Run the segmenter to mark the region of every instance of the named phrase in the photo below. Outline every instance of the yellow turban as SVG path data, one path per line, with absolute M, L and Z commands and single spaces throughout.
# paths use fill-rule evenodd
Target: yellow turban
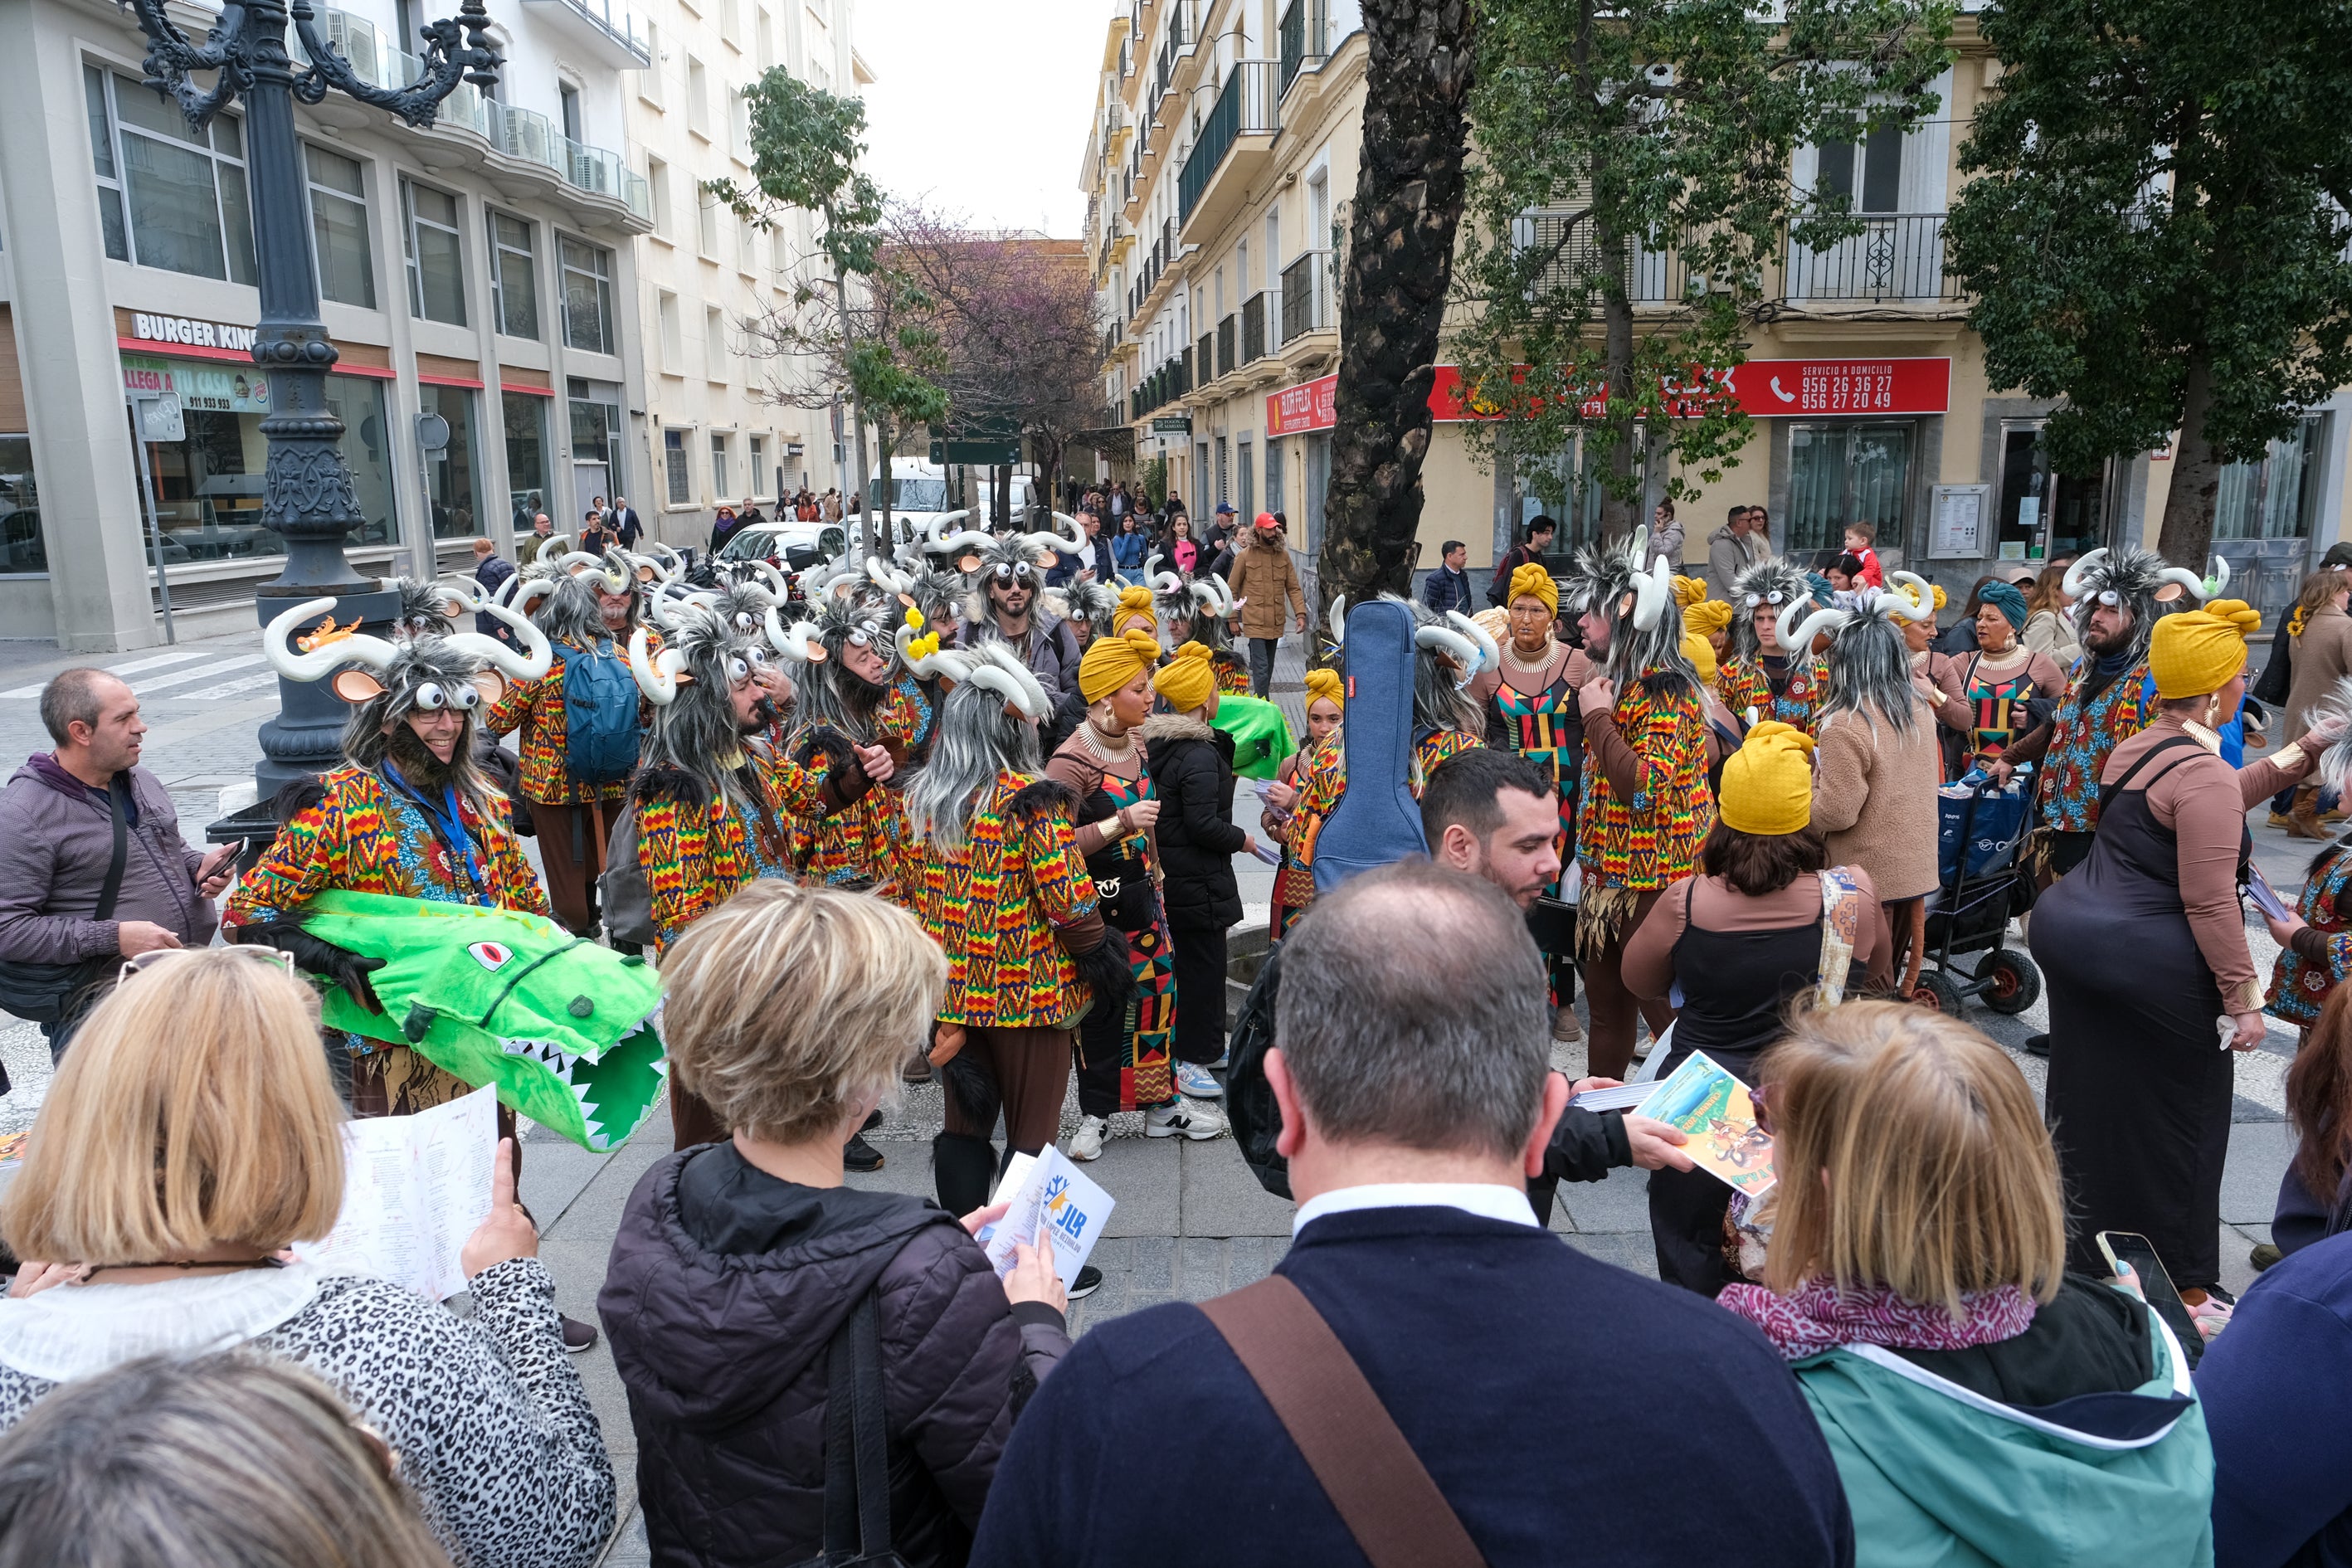
M 2150 638 L 2149 663 L 2160 697 L 2168 700 L 2201 696 L 2217 691 L 2241 671 L 2247 660 L 2246 637 L 2262 624 L 2260 614 L 2239 600 L 2213 600 L 2201 609 L 2179 612 L 2158 620 Z
M 1751 728 L 1742 746 L 1724 764 L 1718 799 L 1720 820 L 1735 830 L 1757 836 L 1785 836 L 1809 826 L 1812 783 L 1808 755 L 1813 749 L 1814 740 L 1789 724 L 1767 720 Z
M 1141 672 L 1154 668 L 1161 653 L 1157 637 L 1147 631 L 1129 630 L 1118 636 L 1097 637 L 1089 644 L 1079 666 L 1078 681 L 1081 696 L 1090 704 L 1130 683 Z
M 1530 595 L 1539 599 L 1556 617 L 1558 611 L 1559 594 L 1557 584 L 1549 573 L 1539 563 L 1528 562 L 1515 569 L 1510 578 L 1505 602 L 1507 605 L 1522 596 Z
M 1157 626 L 1152 591 L 1148 586 L 1131 584 L 1121 589 L 1117 606 L 1108 624 L 1114 635 L 1125 632 L 1131 622 L 1140 621 L 1144 628 L 1156 634 Z
M 1328 668 L 1307 669 L 1305 676 L 1306 703 L 1310 707 L 1316 700 L 1328 700 L 1344 710 L 1344 684 L 1338 671 Z
M 1947 607 L 1948 599 L 1946 590 L 1939 584 L 1931 584 L 1933 605 L 1936 610 L 1940 611 Z
M 1683 619 L 1685 631 L 1698 634 L 1703 639 L 1727 629 L 1734 616 L 1734 606 L 1723 600 L 1703 600 L 1685 606 Z
M 1676 575 L 1671 580 L 1676 605 L 1685 613 L 1707 598 L 1707 587 L 1703 579 Z
M 1200 643 L 1188 641 L 1178 648 L 1173 658 L 1153 676 L 1152 685 L 1176 712 L 1189 712 L 1204 705 L 1215 690 L 1215 674 L 1211 663 L 1211 649 Z
M 1686 630 L 1681 644 L 1681 651 L 1696 670 L 1703 683 L 1712 685 L 1717 679 L 1718 668 L 1713 648 L 1704 632 L 1689 629 L 1686 621 Z

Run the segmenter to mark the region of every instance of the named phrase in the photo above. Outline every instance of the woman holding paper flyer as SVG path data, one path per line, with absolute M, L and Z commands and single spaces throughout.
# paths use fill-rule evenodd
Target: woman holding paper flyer
M 2245 688 L 2246 634 L 2259 625 L 2258 614 L 2238 601 L 2221 600 L 2158 620 L 2147 653 L 2158 700 L 2148 727 L 2117 744 L 2100 773 L 2096 832 L 2087 858 L 2042 896 L 2032 921 L 2031 948 L 2048 982 L 2052 1051 L 2045 1102 L 2074 1214 L 2074 1264 L 2086 1272 L 2099 1266 L 2093 1237 L 2105 1228 L 2144 1234 L 2192 1305 L 2220 1284 L 2220 1191 L 2231 1126 L 2235 1051 L 2252 1050 L 2264 1037 L 2263 982 L 2250 953 L 2238 892 L 2251 849 L 2244 809 L 2309 775 L 2316 752 L 2343 733 L 2343 714 L 2328 716 L 2272 758 L 2234 770 L 2219 754 L 2217 730 L 2235 714 Z
M 1724 766 L 1718 819 L 1699 851 L 1700 875 L 1666 889 L 1627 945 L 1622 973 L 1634 995 L 1659 1000 L 1678 990 L 1681 999 L 1662 1079 L 1700 1050 L 1741 1083 L 1754 1083 L 1758 1057 L 1782 1034 L 1788 1005 L 1803 996 L 1818 1006 L 1835 1005 L 1848 986 L 1887 983 L 1891 949 L 1885 915 L 1869 875 L 1854 868 L 1832 868 L 1822 835 L 1811 825 L 1812 738 L 1788 724 L 1768 720 L 1758 724 Z M 1656 1169 L 1649 1178 L 1649 1206 L 1661 1279 L 1712 1297 L 1728 1281 L 1723 1227 L 1734 1186 L 1701 1160 L 1696 1170 Z
M 596 1417 L 569 1357 L 533 1225 L 514 1202 L 509 1144 L 502 1140 L 487 1214 L 459 1255 L 476 1310 L 468 1321 L 404 1287 L 303 1261 L 280 1263 L 288 1247 L 326 1240 L 346 1205 L 345 1120 L 320 1048 L 318 1001 L 270 952 L 221 948 L 171 953 L 134 973 L 92 1014 L 48 1091 L 20 1173 L 0 1205 L 0 1233 L 25 1263 L 0 1313 L 0 1428 L 13 1425 L 58 1384 L 149 1355 L 188 1355 L 237 1344 L 303 1365 L 325 1378 L 392 1449 L 431 1530 L 457 1563 L 581 1568 L 594 1561 L 613 1528 L 616 1489 Z

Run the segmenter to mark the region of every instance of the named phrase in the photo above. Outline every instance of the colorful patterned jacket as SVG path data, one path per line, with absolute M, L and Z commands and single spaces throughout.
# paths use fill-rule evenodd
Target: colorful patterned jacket
M 979 794 L 964 826 L 964 842 L 954 851 L 907 835 L 898 846 L 900 894 L 949 958 L 947 991 L 938 1016 L 943 1022 L 999 1028 L 1066 1026 L 1089 995 L 1055 930 L 1097 914 L 1095 886 L 1076 848 L 1074 824 L 1075 801 L 1067 786 L 1007 771 Z
M 1759 721 L 1769 719 L 1789 724 L 1812 736 L 1816 731 L 1820 710 L 1826 699 L 1826 661 L 1812 659 L 1810 672 L 1791 671 L 1779 694 L 1773 692 L 1768 674 L 1759 665 L 1745 659 L 1725 662 L 1717 671 L 1717 692 L 1725 708 L 1744 725 L 1748 709 L 1753 706 Z
M 1643 891 L 1664 888 L 1691 876 L 1698 847 L 1715 821 L 1715 801 L 1707 780 L 1706 724 L 1697 696 L 1679 692 L 1661 697 L 1638 682 L 1619 693 L 1614 712 L 1616 733 L 1635 755 L 1637 773 L 1630 798 L 1622 798 L 1596 751 L 1592 724 L 1587 726 L 1584 794 L 1579 819 L 1577 854 L 1586 886 Z
M 2122 673 L 2086 706 L 2082 699 L 2095 661 L 2087 653 L 2072 668 L 2066 692 L 2053 717 L 2053 730 L 2042 762 L 2040 798 L 2043 824 L 2061 831 L 2095 832 L 2099 818 L 2099 776 L 2116 746 L 2145 727 L 2154 710 L 2153 689 L 2145 659 Z
M 2282 948 L 2274 965 L 2271 994 L 2265 1011 L 2271 1016 L 2305 1029 L 2313 1026 L 2334 988 L 2352 973 L 2352 900 L 2346 898 L 2347 886 L 2352 886 L 2352 855 L 2334 847 L 2326 852 L 2331 858 L 2310 875 L 2297 901 L 2296 913 L 2311 927 L 2326 934 L 2326 962 L 2308 963 L 2290 946 Z
M 543 889 L 520 850 L 506 797 L 494 795 L 488 818 L 461 798 L 458 816 L 475 847 L 472 868 L 458 866 L 415 805 L 393 792 L 379 774 L 352 764 L 321 776 L 320 795 L 285 824 L 258 864 L 240 880 L 224 915 L 225 927 L 297 920 L 313 897 L 328 889 L 388 894 L 431 900 L 482 904 L 545 916 L 551 913 Z
M 795 812 L 792 825 L 791 855 L 793 867 L 803 876 L 829 886 L 884 882 L 891 876 L 898 797 L 894 789 L 866 790 L 855 802 L 826 816 Z M 885 699 L 876 719 L 876 738 L 899 766 L 906 766 L 924 721 L 924 713 L 902 684 Z M 794 742 L 795 753 L 806 753 L 806 741 Z
M 628 793 L 627 779 L 594 785 L 572 783 L 567 771 L 568 730 L 564 693 L 566 664 L 560 656 L 543 677 L 534 680 L 510 681 L 484 721 L 491 734 L 502 737 L 520 730 L 520 787 L 524 799 L 534 804 L 579 804 L 593 800 L 618 801 Z M 662 645 L 658 632 L 648 632 L 649 651 L 657 651 Z M 650 712 L 641 701 L 640 730 L 650 724 Z M 580 652 L 573 644 L 558 644 L 559 654 Z
M 775 819 L 772 836 L 750 820 L 729 800 L 695 775 L 669 768 L 642 768 L 630 784 L 630 798 L 636 830 L 638 863 L 646 881 L 656 933 L 656 952 L 663 952 L 689 926 L 751 879 L 793 876 L 789 843 L 805 823 L 841 808 L 849 791 L 864 795 L 867 780 L 843 746 L 815 747 L 805 767 L 754 741 L 748 752 L 761 771 Z

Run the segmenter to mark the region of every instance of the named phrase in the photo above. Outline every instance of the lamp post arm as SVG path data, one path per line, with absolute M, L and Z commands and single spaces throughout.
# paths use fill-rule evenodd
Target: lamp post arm
M 143 85 L 171 97 L 193 128 L 202 130 L 220 110 L 250 85 L 250 13 L 244 0 L 226 0 L 220 22 L 211 28 L 201 45 L 194 43 L 168 17 L 162 0 L 125 0 L 150 44 L 143 62 L 145 76 Z M 212 89 L 203 89 L 191 79 L 191 72 L 217 71 Z
M 289 12 L 310 67 L 293 81 L 293 96 L 303 103 L 319 103 L 331 87 L 363 103 L 390 111 L 418 129 L 428 128 L 436 119 L 438 107 L 464 79 L 484 88 L 494 84 L 504 59 L 485 34 L 488 22 L 481 0 L 465 0 L 459 17 L 438 20 L 423 28 L 422 74 L 416 82 L 399 88 L 384 88 L 360 77 L 339 49 L 318 31 L 310 0 L 292 0 Z

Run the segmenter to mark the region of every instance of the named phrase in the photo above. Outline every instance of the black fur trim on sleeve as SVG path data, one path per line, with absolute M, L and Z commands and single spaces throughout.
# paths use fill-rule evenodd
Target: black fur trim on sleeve
M 273 797 L 272 808 L 275 820 L 281 826 L 291 822 L 303 812 L 323 802 L 326 797 L 324 786 L 317 777 L 305 777 L 290 781 L 280 788 Z
M 953 1098 L 959 1110 L 976 1126 L 993 1127 L 1002 1110 L 1002 1090 L 991 1074 L 969 1056 L 960 1052 L 937 1069 L 945 1093 Z
M 823 754 L 834 769 L 854 768 L 858 765 L 849 739 L 839 731 L 828 725 L 818 725 L 806 731 L 793 751 L 793 760 L 803 768 L 808 767 L 818 754 Z
M 640 769 L 632 779 L 628 794 L 632 803 L 650 801 L 674 801 L 697 808 L 708 806 L 712 791 L 705 781 L 686 770 L 667 766 L 647 766 Z
M 1125 934 L 1107 924 L 1103 929 L 1103 941 L 1088 952 L 1070 954 L 1078 979 L 1087 985 L 1095 1007 L 1123 1009 L 1133 992 L 1135 984 L 1129 947 Z
M 1018 790 L 1008 802 L 1008 812 L 1013 821 L 1026 826 L 1055 814 L 1074 816 L 1078 803 L 1075 792 L 1059 781 L 1049 778 L 1039 778 Z

